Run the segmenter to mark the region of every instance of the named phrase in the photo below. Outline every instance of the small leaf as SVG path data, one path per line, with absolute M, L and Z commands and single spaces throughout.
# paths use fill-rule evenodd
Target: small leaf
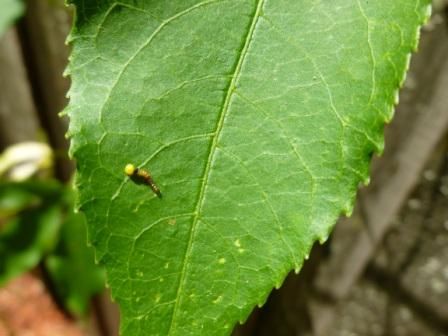
M 7 218 L 14 215 L 23 210 L 27 207 L 32 206 L 39 202 L 39 198 L 34 195 L 26 190 L 19 188 L 6 188 L 3 186 L 0 190 L 0 218 L 2 222 Z
M 36 266 L 44 254 L 52 248 L 55 242 L 60 221 L 58 207 L 52 207 L 40 210 L 39 212 L 33 211 L 25 215 L 15 219 L 8 223 L 2 232 L 0 239 L 0 249 L 1 253 L 0 270 L 0 284 L 11 278 L 31 269 Z
M 63 186 L 56 181 L 49 180 L 45 181 L 31 181 L 16 183 L 0 182 L 0 284 L 3 284 L 9 280 L 35 267 L 41 260 L 43 256 L 54 248 L 58 239 L 61 217 L 61 211 L 59 202 L 63 193 Z
M 6 30 L 6 29 L 10 27 L 16 18 L 17 19 L 23 13 L 24 9 L 24 4 L 22 0 L 0 0 L 0 38 Z
M 429 0 L 302 0 L 214 0 L 126 1 L 116 2 L 75 0 L 77 18 L 71 37 L 73 52 L 68 72 L 72 75 L 71 101 L 67 112 L 70 116 L 71 151 L 77 161 L 80 207 L 87 216 L 89 235 L 99 261 L 105 265 L 113 295 L 122 308 L 122 335 L 228 335 L 237 321 L 243 321 L 256 304 L 262 304 L 273 286 L 279 287 L 290 269 L 299 270 L 315 240 L 325 241 L 338 216 L 351 213 L 355 193 L 359 183 L 368 181 L 368 167 L 372 153 L 383 151 L 383 124 L 391 119 L 398 88 L 403 81 L 410 54 L 416 47 L 418 29 L 428 16 Z M 149 172 L 164 196 L 159 199 L 145 183 L 137 184 L 122 171 L 128 162 Z
M 62 224 L 59 242 L 54 252 L 45 259 L 45 264 L 57 293 L 68 310 L 73 314 L 79 316 L 85 315 L 88 311 L 91 297 L 103 289 L 105 280 L 103 270 L 94 263 L 94 259 L 93 250 L 86 245 L 86 233 L 84 217 L 80 214 L 70 213 Z

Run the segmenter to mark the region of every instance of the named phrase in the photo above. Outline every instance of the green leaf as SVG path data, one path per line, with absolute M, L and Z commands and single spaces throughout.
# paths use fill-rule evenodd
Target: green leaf
M 24 9 L 24 5 L 23 1 L 19 0 L 0 0 L 0 38 L 6 30 L 6 29 L 10 27 L 16 18 L 17 19 L 23 13 Z
M 32 208 L 36 208 L 40 206 L 44 203 L 58 201 L 62 194 L 62 186 L 57 182 L 53 180 L 42 181 L 36 180 L 30 180 L 22 182 L 8 182 L 0 181 L 0 223 L 10 216 L 16 215 L 22 211 Z
M 256 304 L 262 305 L 273 286 L 279 287 L 290 269 L 299 270 L 315 240 L 324 241 L 340 214 L 350 214 L 358 183 L 368 181 L 368 166 L 373 152 L 381 152 L 383 145 L 383 125 L 391 119 L 398 88 L 403 81 L 410 54 L 417 44 L 418 29 L 428 16 L 429 0 L 302 0 L 250 0 L 90 1 L 72 0 L 77 8 L 77 18 L 71 37 L 73 52 L 68 72 L 72 75 L 71 101 L 67 112 L 70 116 L 71 151 L 78 164 L 77 186 L 80 194 L 80 207 L 87 216 L 90 238 L 99 261 L 105 265 L 113 295 L 121 306 L 123 335 L 228 335 L 236 322 L 244 320 Z M 164 195 L 159 199 L 147 185 L 136 183 L 124 175 L 123 169 L 128 162 L 150 172 Z
M 84 217 L 78 213 L 70 213 L 64 221 L 61 228 L 60 239 L 55 251 L 45 259 L 45 264 L 57 293 L 68 310 L 73 314 L 79 316 L 85 315 L 88 311 L 91 297 L 103 289 L 105 280 L 104 273 L 94 262 L 93 250 L 86 245 L 86 230 Z
M 31 181 L 16 183 L 0 183 L 0 285 L 5 282 L 31 269 L 43 260 L 51 277 L 50 279 L 57 293 L 70 312 L 79 316 L 86 313 L 89 305 L 91 296 L 104 288 L 104 272 L 94 262 L 93 251 L 86 246 L 86 233 L 84 217 L 80 214 L 73 213 L 73 191 L 53 180 Z
M 40 261 L 43 255 L 53 247 L 56 240 L 60 221 L 58 207 L 52 207 L 38 212 L 34 211 L 26 215 L 13 219 L 4 226 L 0 232 L 0 285 L 4 284 L 11 279 L 35 267 Z
M 8 217 L 12 216 L 25 209 L 26 207 L 36 205 L 39 203 L 39 198 L 29 191 L 19 187 L 15 188 L 7 188 L 6 189 L 4 185 L 0 185 L 3 188 L 0 188 L 0 220 L 3 221 Z
M 8 198 L 8 194 L 17 199 L 17 204 L 22 203 L 27 197 L 30 201 L 24 209 L 13 217 L 4 219 L 0 218 L 0 221 L 6 220 L 0 228 L 0 285 L 21 274 L 35 267 L 41 260 L 44 255 L 53 249 L 57 241 L 61 220 L 61 211 L 60 206 L 57 202 L 61 194 L 60 185 L 47 180 L 44 184 L 40 182 L 14 183 L 2 183 L 0 186 L 2 199 Z M 21 198 L 16 196 L 21 194 Z M 3 215 L 5 211 L 0 211 Z

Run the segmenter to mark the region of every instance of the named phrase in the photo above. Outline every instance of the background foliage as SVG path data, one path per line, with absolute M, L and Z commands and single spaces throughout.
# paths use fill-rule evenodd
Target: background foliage
M 13 22 L 16 19 L 22 14 L 24 9 L 24 3 L 20 0 L 1 0 L 0 7 L 1 8 L 0 13 L 0 35 L 2 35 L 5 31 Z

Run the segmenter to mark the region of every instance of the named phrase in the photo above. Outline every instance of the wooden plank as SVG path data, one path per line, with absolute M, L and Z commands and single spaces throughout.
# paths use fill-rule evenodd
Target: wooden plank
M 56 154 L 56 172 L 59 179 L 66 182 L 71 178 L 74 168 L 73 163 L 69 161 L 67 155 L 69 143 L 65 136 L 67 130 L 68 122 L 67 118 L 60 118 L 58 114 L 64 109 L 68 102 L 66 95 L 70 85 L 69 79 L 62 76 L 68 61 L 69 49 L 65 42 L 71 26 L 71 14 L 67 9 L 62 1 L 51 1 L 29 0 L 27 4 L 27 8 L 25 16 L 19 27 L 20 36 L 30 79 L 37 108 L 43 127 L 48 135 L 49 141 Z
M 358 210 L 352 218 L 343 220 L 336 228 L 334 237 L 341 237 L 338 252 L 333 254 L 322 268 L 316 282 L 319 289 L 337 302 L 348 297 L 355 284 L 374 255 L 383 238 L 393 224 L 394 220 L 417 183 L 431 154 L 446 134 L 448 127 L 448 97 L 445 92 L 448 85 L 448 45 L 446 45 L 447 32 L 444 26 L 440 24 L 433 27 L 423 35 L 421 47 L 423 51 L 415 56 L 406 87 L 401 96 L 402 102 L 397 110 L 397 117 L 386 134 L 386 152 L 384 157 L 376 160 L 373 170 L 372 184 L 361 191 L 358 200 Z M 337 312 L 337 304 L 326 304 L 314 310 L 314 325 L 318 335 L 328 335 Z M 332 245 L 336 246 L 337 242 L 333 240 Z
M 36 140 L 39 128 L 39 124 L 25 68 L 23 62 L 21 51 L 16 30 L 12 28 L 3 35 L 0 39 L 0 144 L 0 148 L 4 148 L 12 144 L 19 142 Z

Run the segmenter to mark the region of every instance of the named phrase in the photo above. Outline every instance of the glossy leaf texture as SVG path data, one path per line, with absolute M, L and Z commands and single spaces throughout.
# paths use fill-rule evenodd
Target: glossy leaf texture
M 73 80 L 67 112 L 70 117 L 71 152 L 78 163 L 77 184 L 80 208 L 87 216 L 90 240 L 95 248 L 98 261 L 105 265 L 114 298 L 122 308 L 122 335 L 229 335 L 236 322 L 245 320 L 255 305 L 262 305 L 273 286 L 279 287 L 289 270 L 299 270 L 314 241 L 325 241 L 338 216 L 351 212 L 358 183 L 368 181 L 368 169 L 371 155 L 383 149 L 383 127 L 391 118 L 399 87 L 403 81 L 411 53 L 416 47 L 419 29 L 429 14 L 429 0 L 299 0 L 228 0 L 76 1 L 77 18 L 70 40 L 73 50 L 68 72 Z M 158 198 L 148 186 L 128 178 L 123 170 L 128 162 L 149 171 L 164 196 Z

